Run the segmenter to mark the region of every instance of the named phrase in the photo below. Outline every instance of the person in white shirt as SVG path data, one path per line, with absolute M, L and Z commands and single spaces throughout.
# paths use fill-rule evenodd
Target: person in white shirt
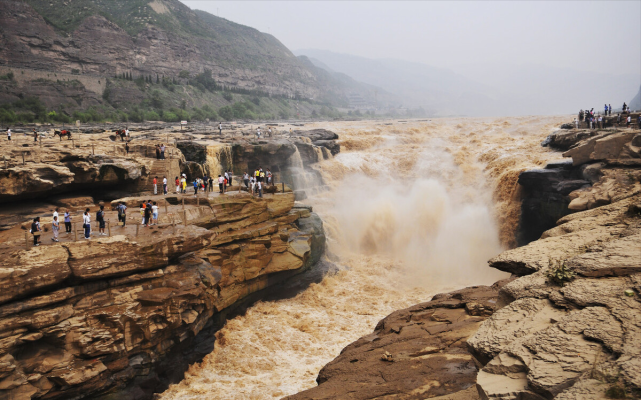
M 219 193 L 223 194 L 224 178 L 219 174 L 218 180 L 219 188 Z
M 152 207 L 152 224 L 150 225 L 158 225 L 158 207 L 156 202 L 154 200 Z
M 11 129 L 9 128 L 7 128 L 7 134 L 8 140 L 11 140 L 12 134 Z
M 89 208 L 86 208 L 86 210 L 83 216 L 83 226 L 85 234 L 85 239 L 90 239 L 91 223 L 91 221 L 89 213 Z
M 268 136 L 271 137 L 272 137 L 272 131 L 271 127 L 269 128 L 268 129 Z
M 223 136 L 222 135 L 222 123 L 219 123 L 218 130 L 219 128 L 219 135 Z
M 262 194 L 263 193 L 262 188 L 262 184 L 260 180 L 257 183 L 257 190 L 259 194 L 260 199 L 261 198 L 263 197 Z
M 167 185 L 168 183 L 166 176 L 163 176 L 163 189 L 164 195 L 167 195 L 168 193 Z
M 128 127 L 126 127 L 125 131 L 125 135 L 128 139 L 129 137 L 129 132 Z
M 58 242 L 59 230 L 60 225 L 59 224 L 58 217 L 57 215 L 53 217 L 52 226 L 52 230 L 53 234 L 52 241 L 57 242 Z
M 59 217 L 58 216 L 58 214 L 59 208 L 55 208 L 54 212 L 53 213 L 53 218 Z

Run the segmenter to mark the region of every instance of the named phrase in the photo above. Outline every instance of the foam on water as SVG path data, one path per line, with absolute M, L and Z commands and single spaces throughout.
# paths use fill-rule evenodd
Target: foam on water
M 378 321 L 393 311 L 430 299 L 432 294 L 469 285 L 490 284 L 504 275 L 487 267 L 486 260 L 510 245 L 518 221 L 519 191 L 516 181 L 521 170 L 542 165 L 558 156 L 539 146 L 541 140 L 567 117 L 521 117 L 508 119 L 445 119 L 388 126 L 367 122 L 318 124 L 311 126 L 335 130 L 341 137 L 342 153 L 316 166 L 331 189 L 307 200 L 324 220 L 329 250 L 339 258 L 339 270 L 291 299 L 257 303 L 243 315 L 230 320 L 217 335 L 216 349 L 199 364 L 192 366 L 181 383 L 172 386 L 160 397 L 164 399 L 266 399 L 279 398 L 316 385 L 315 379 L 321 367 L 336 357 L 347 344 L 372 331 Z

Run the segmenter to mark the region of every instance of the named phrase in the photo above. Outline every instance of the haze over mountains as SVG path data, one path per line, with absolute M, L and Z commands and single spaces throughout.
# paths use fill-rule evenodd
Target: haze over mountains
M 615 108 L 620 107 L 624 101 L 628 102 L 635 94 L 641 82 L 640 76 L 633 74 L 603 74 L 548 67 L 540 65 L 484 65 L 474 64 L 464 65 L 451 70 L 407 61 L 391 59 L 372 59 L 315 49 L 294 50 L 295 55 L 307 55 L 318 67 L 344 73 L 359 81 L 380 87 L 393 94 L 399 96 L 406 107 L 422 107 L 429 115 L 458 115 L 481 116 L 562 114 L 573 113 L 580 108 L 590 108 L 601 109 L 604 103 L 610 103 Z

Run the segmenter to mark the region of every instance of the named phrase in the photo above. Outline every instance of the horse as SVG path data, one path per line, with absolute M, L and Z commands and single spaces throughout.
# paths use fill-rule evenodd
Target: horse
M 120 137 L 121 141 L 125 141 L 124 140 L 126 136 L 126 131 L 124 129 L 120 129 L 115 131 L 116 137 Z
M 57 136 L 61 137 L 59 138 L 61 139 L 66 136 L 67 136 L 68 140 L 71 139 L 71 132 L 67 130 L 57 131 L 58 130 L 54 131 L 54 137 Z

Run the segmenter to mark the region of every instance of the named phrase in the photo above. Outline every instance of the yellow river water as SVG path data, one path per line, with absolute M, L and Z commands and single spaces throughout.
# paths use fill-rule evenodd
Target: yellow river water
M 563 117 L 464 118 L 401 122 L 388 121 L 317 123 L 304 128 L 327 128 L 340 134 L 341 151 L 339 155 L 316 166 L 331 189 L 305 201 L 322 217 L 328 237 L 328 253 L 339 269 L 294 297 L 284 300 L 257 302 L 243 315 L 230 320 L 217 335 L 216 349 L 199 364 L 192 365 L 181 382 L 172 386 L 162 394 L 161 399 L 275 399 L 313 387 L 320 368 L 337 356 L 346 345 L 371 332 L 379 320 L 395 310 L 429 300 L 433 294 L 472 285 L 490 284 L 507 275 L 487 267 L 487 260 L 514 244 L 513 235 L 518 223 L 519 203 L 518 172 L 561 158 L 559 154 L 540 146 L 540 142 L 567 119 Z

